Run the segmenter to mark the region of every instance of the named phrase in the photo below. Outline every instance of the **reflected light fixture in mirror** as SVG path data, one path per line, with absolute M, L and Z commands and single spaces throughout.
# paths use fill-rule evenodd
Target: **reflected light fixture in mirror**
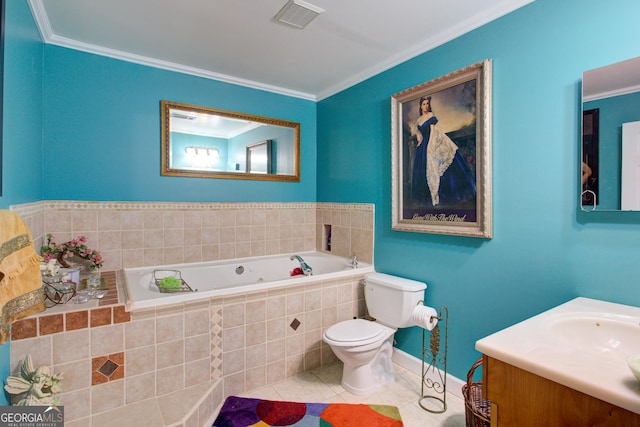
M 161 175 L 166 176 L 284 181 L 298 182 L 300 178 L 299 154 L 300 140 L 300 123 L 200 106 L 165 101 L 161 101 Z M 263 145 L 267 140 L 269 149 L 265 154 L 269 157 L 263 161 L 269 167 L 259 168 L 249 167 L 254 148 Z
M 192 145 L 185 148 L 185 153 L 189 156 L 200 158 L 208 158 L 217 159 L 219 156 L 219 152 L 217 148 L 197 147 Z
M 582 82 L 582 100 L 581 185 L 580 206 L 583 211 L 640 211 L 640 131 L 640 57 L 638 57 L 584 72 Z

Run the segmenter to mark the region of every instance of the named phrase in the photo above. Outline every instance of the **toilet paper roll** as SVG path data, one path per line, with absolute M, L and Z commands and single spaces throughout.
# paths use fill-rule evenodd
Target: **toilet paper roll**
M 430 331 L 437 325 L 438 321 L 438 315 L 435 309 L 431 307 L 424 305 L 420 304 L 415 307 L 412 312 L 411 316 L 411 320 L 418 326 Z

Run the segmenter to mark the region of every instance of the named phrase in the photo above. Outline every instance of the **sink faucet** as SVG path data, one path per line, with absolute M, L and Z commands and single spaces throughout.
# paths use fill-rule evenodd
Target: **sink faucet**
M 300 266 L 305 276 L 313 275 L 312 274 L 312 269 L 303 259 L 303 258 L 298 255 L 292 255 L 289 260 L 297 260 L 300 264 Z

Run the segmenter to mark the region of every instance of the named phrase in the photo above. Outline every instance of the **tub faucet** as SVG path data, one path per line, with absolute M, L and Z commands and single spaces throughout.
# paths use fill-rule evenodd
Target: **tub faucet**
M 357 257 L 358 256 L 354 255 L 351 261 L 351 266 L 354 270 L 355 269 L 358 267 L 358 262 Z
M 313 275 L 312 274 L 312 269 L 303 259 L 303 258 L 298 255 L 292 255 L 289 260 L 297 260 L 300 264 L 300 266 L 305 276 Z

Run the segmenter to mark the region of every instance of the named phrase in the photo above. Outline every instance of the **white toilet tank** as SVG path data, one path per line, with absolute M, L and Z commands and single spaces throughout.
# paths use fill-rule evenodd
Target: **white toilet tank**
M 402 328 L 412 326 L 410 319 L 414 307 L 422 300 L 424 300 L 424 291 L 427 286 L 425 283 L 381 273 L 370 273 L 365 275 L 365 289 L 364 293 L 367 308 L 370 316 L 376 319 L 376 321 L 386 326 L 394 328 Z

